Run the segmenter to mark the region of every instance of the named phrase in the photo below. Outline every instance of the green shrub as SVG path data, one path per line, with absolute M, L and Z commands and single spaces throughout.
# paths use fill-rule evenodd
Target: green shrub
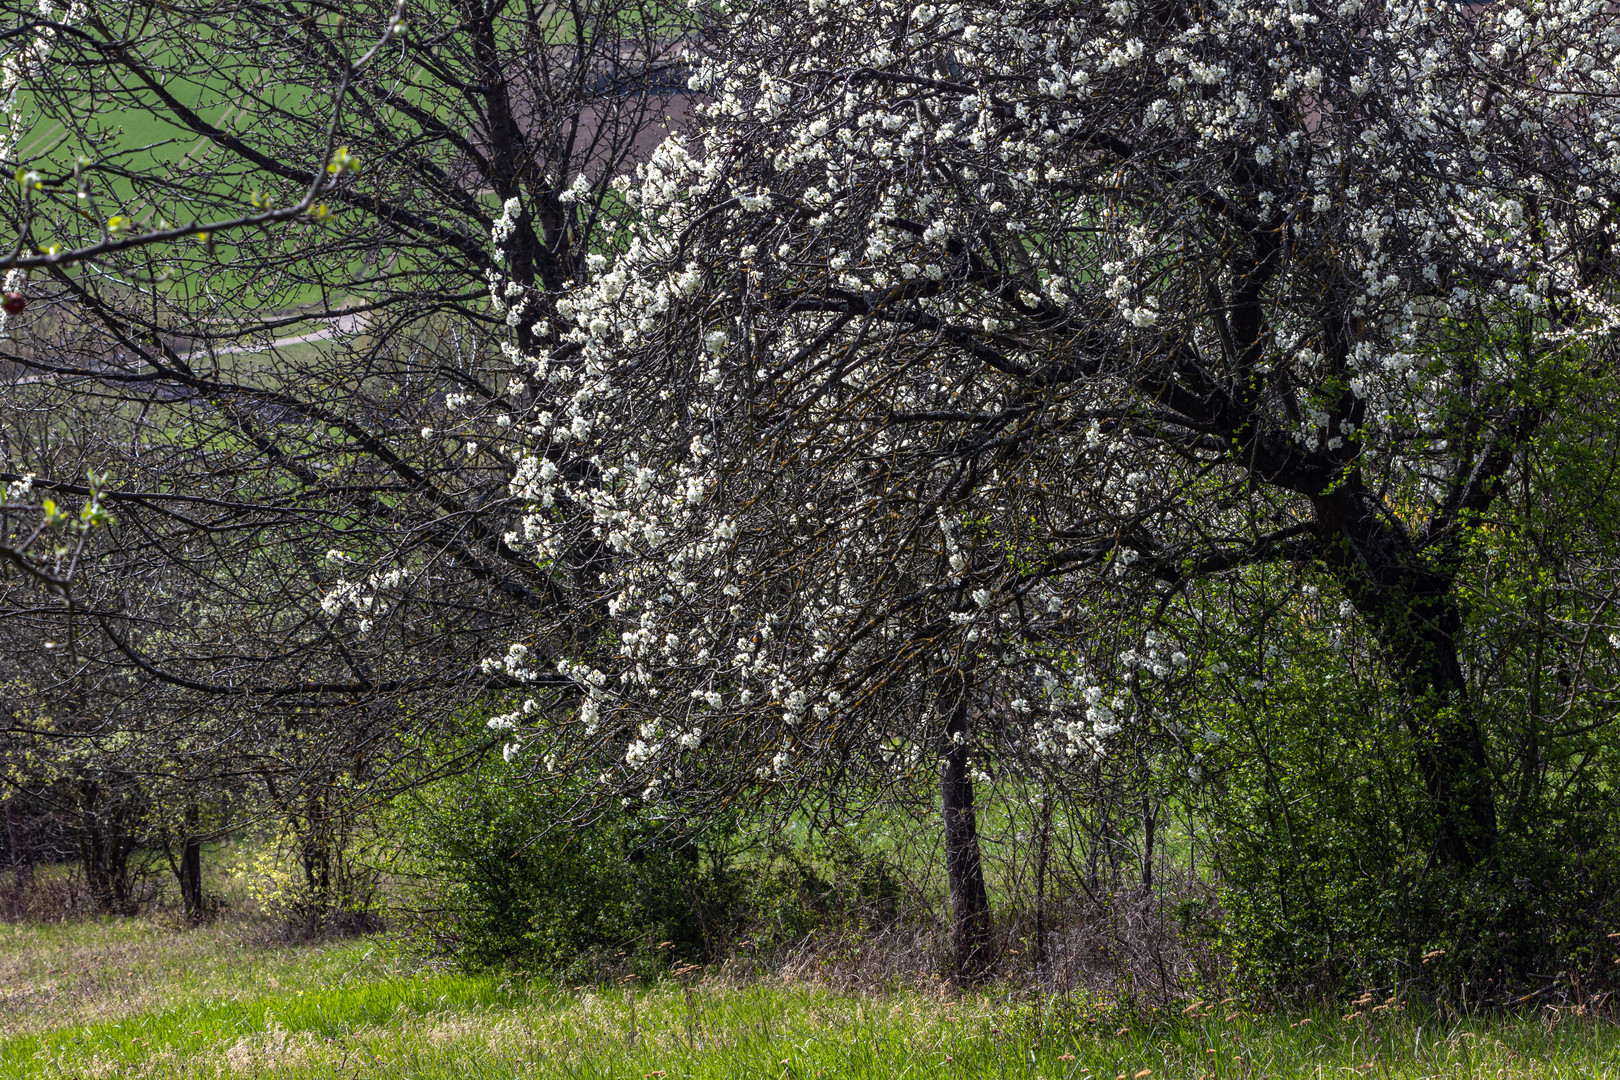
M 820 929 L 850 930 L 893 919 L 902 914 L 903 890 L 888 860 L 877 851 L 873 838 L 858 825 L 815 832 L 796 844 L 778 835 L 748 852 L 742 864 L 747 870 L 737 915 L 746 920 L 746 931 L 760 947 L 788 944 Z
M 495 770 L 477 770 L 414 794 L 400 810 L 401 831 L 427 882 L 431 913 L 418 912 L 417 927 L 465 966 L 543 971 L 566 978 L 595 977 L 608 968 L 639 969 L 672 961 L 707 959 L 724 939 L 730 922 L 732 884 L 723 861 L 678 823 L 653 817 L 633 804 L 629 809 L 604 809 L 585 800 L 577 786 Z
M 1227 705 L 1210 694 L 1196 716 L 1201 730 L 1216 735 L 1201 799 L 1215 827 L 1208 843 L 1218 865 L 1224 921 L 1217 933 L 1219 947 L 1237 964 L 1239 981 L 1255 992 L 1310 996 L 1399 983 L 1451 1001 L 1496 1002 L 1543 987 L 1552 973 L 1595 993 L 1615 982 L 1613 931 L 1620 930 L 1620 801 L 1612 784 L 1620 754 L 1607 725 L 1570 737 L 1543 723 L 1536 772 L 1528 772 L 1522 693 L 1481 694 L 1473 706 L 1500 773 L 1493 784 L 1498 824 L 1494 851 L 1476 866 L 1447 865 L 1436 853 L 1435 819 L 1419 769 L 1423 751 L 1381 664 L 1345 662 L 1346 651 L 1299 624 L 1267 627 L 1279 660 L 1268 666 L 1264 689 Z M 1231 667 L 1250 677 L 1260 670 L 1257 652 L 1229 654 Z M 1498 651 L 1526 648 L 1514 639 Z

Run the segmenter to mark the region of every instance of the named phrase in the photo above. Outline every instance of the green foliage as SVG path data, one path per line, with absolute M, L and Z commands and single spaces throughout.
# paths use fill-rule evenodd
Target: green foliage
M 1537 978 L 1557 971 L 1590 993 L 1612 986 L 1616 951 L 1608 935 L 1620 927 L 1620 805 L 1616 804 L 1620 757 L 1611 722 L 1570 676 L 1580 662 L 1591 679 L 1607 657 L 1578 660 L 1566 628 L 1608 619 L 1582 599 L 1568 568 L 1551 571 L 1524 537 L 1531 524 L 1476 529 L 1467 553 L 1469 706 L 1487 741 L 1499 827 L 1491 857 L 1476 866 L 1449 866 L 1436 857 L 1435 819 L 1420 771 L 1425 737 L 1362 628 L 1351 617 L 1335 618 L 1339 597 L 1327 580 L 1255 573 L 1242 586 L 1272 596 L 1267 616 L 1241 639 L 1221 637 L 1197 691 L 1187 696 L 1208 778 L 1191 795 L 1215 828 L 1209 844 L 1218 866 L 1224 921 L 1212 932 L 1249 990 L 1267 993 L 1335 993 L 1359 986 L 1414 985 L 1449 1001 L 1503 1001 L 1537 988 Z M 1581 519 L 1590 538 L 1596 508 Z M 1563 690 L 1545 685 L 1564 672 Z
M 522 759 L 505 763 L 487 737 L 484 716 L 502 709 L 495 703 L 457 719 L 462 727 L 419 747 L 423 766 L 442 777 L 396 798 L 378 825 L 398 843 L 401 877 L 422 882 L 391 921 L 440 954 L 476 970 L 502 968 L 591 982 L 631 972 L 646 976 L 679 964 L 708 962 L 745 940 L 752 955 L 797 943 L 814 932 L 858 932 L 901 916 L 905 896 L 883 831 L 892 824 L 875 812 L 845 821 L 814 822 L 803 814 L 781 821 L 767 813 L 709 817 L 700 833 L 676 814 L 641 802 L 604 800 L 601 788 L 575 776 L 567 779 Z
M 1214 840 L 1226 917 L 1218 936 L 1238 965 L 1241 980 L 1256 988 L 1332 987 L 1391 982 L 1391 965 L 1403 961 L 1433 925 L 1423 887 L 1428 819 L 1409 737 L 1385 704 L 1389 689 L 1374 666 L 1361 666 L 1305 631 L 1285 610 L 1224 664 L 1219 691 L 1204 698 L 1203 729 L 1216 747 L 1209 752 L 1211 788 L 1203 791 L 1205 812 L 1217 826 Z
M 873 834 L 876 822 L 868 822 L 814 833 L 796 844 L 778 835 L 740 860 L 747 884 L 739 914 L 747 920 L 747 931 L 759 947 L 789 943 L 817 930 L 857 929 L 872 922 L 893 918 L 901 910 L 902 888 L 889 861 L 879 850 Z
M 394 816 L 406 847 L 426 873 L 431 916 L 425 927 L 437 946 L 471 968 L 513 968 L 593 980 L 611 970 L 652 969 L 670 961 L 701 961 L 710 957 L 725 935 L 736 887 L 721 857 L 677 821 L 651 816 L 634 804 L 625 809 L 593 803 L 579 785 L 526 776 L 496 760 L 402 798 Z

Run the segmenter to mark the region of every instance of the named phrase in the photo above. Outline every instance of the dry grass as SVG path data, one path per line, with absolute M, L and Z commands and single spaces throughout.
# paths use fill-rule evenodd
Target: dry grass
M 257 924 L 245 921 L 223 921 L 201 927 L 182 927 L 159 917 L 47 924 L 0 925 L 0 1038 L 122 1019 L 191 1000 L 247 1000 L 261 995 L 337 986 L 385 977 L 389 970 L 377 943 L 358 940 L 307 946 L 270 943 Z

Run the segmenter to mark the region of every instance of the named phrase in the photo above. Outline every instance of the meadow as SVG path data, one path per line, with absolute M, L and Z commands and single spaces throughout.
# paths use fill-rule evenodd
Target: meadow
M 0 928 L 0 1075 L 11 1077 L 546 1077 L 659 1079 L 739 1077 L 800 1080 L 866 1077 L 980 1077 L 1082 1080 L 1372 1076 L 1410 1078 L 1620 1077 L 1620 1030 L 1610 1018 L 1542 1008 L 1515 1015 L 1439 1016 L 1370 1000 L 1347 1020 L 1337 1009 L 1306 1014 L 1258 1011 L 1230 1002 L 1190 1002 L 1153 1009 L 1082 997 L 1039 998 L 994 988 L 966 995 L 916 985 L 852 994 L 737 967 L 676 969 L 658 982 L 569 987 L 510 975 L 474 975 L 409 961 L 384 937 L 297 944 L 274 940 L 262 925 L 236 919 L 193 928 L 149 917 Z

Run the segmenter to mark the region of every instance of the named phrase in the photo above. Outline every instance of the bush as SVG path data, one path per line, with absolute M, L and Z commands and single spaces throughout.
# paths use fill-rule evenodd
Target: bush
M 724 860 L 678 823 L 653 816 L 634 805 L 626 810 L 588 809 L 576 786 L 477 771 L 411 795 L 400 808 L 401 832 L 425 875 L 429 913 L 416 913 L 434 948 L 473 968 L 506 967 L 545 972 L 572 979 L 623 966 L 639 969 L 673 961 L 706 961 L 725 940 L 731 923 L 733 887 Z
M 895 921 L 902 913 L 904 898 L 902 886 L 889 860 L 877 852 L 873 837 L 857 826 L 816 831 L 798 844 L 776 835 L 749 853 L 746 890 L 738 914 L 746 918 L 748 931 L 757 946 L 766 949 L 790 944 L 816 931 L 861 931 Z
M 314 872 L 295 841 L 244 847 L 227 872 L 241 883 L 248 895 L 272 922 L 276 933 L 289 940 L 302 940 L 376 932 L 383 928 L 379 874 L 361 852 L 344 848 L 329 856 L 319 873 Z M 223 900 L 205 896 L 205 904 L 217 909 Z
M 1605 725 L 1595 736 L 1554 740 L 1551 725 L 1541 735 L 1540 787 L 1514 775 L 1528 754 L 1519 742 L 1517 702 L 1494 704 L 1487 697 L 1474 707 L 1503 774 L 1493 785 L 1499 823 L 1494 852 L 1476 866 L 1448 866 L 1436 854 L 1433 817 L 1418 766 L 1423 749 L 1404 721 L 1402 701 L 1374 664 L 1357 672 L 1333 653 L 1298 637 L 1282 645 L 1291 667 L 1267 682 L 1263 707 L 1206 712 L 1201 720 L 1221 737 L 1206 793 L 1226 919 L 1217 938 L 1249 989 L 1273 995 L 1315 996 L 1397 983 L 1452 1002 L 1499 1003 L 1527 992 L 1544 991 L 1555 972 L 1570 993 L 1612 989 L 1616 941 L 1606 936 L 1620 927 L 1620 807 L 1612 783 L 1620 758 Z

